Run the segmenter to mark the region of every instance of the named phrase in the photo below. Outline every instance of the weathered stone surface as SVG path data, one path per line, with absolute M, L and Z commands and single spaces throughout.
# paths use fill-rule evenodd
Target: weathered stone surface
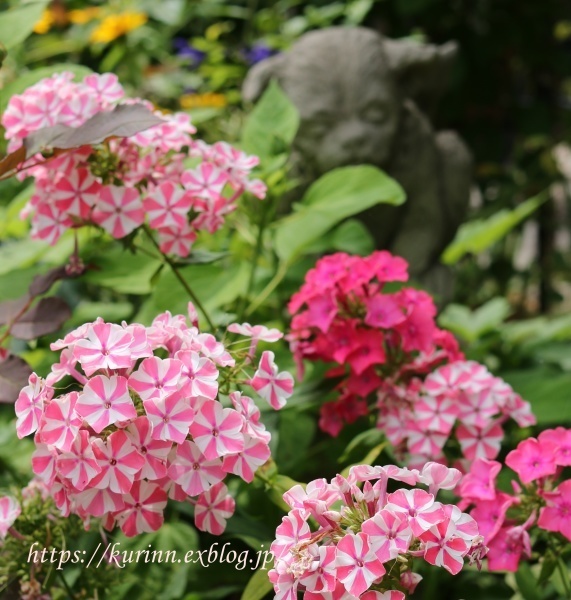
M 413 274 L 424 279 L 436 268 L 439 254 L 453 237 L 465 214 L 470 192 L 472 164 L 470 152 L 458 135 L 451 131 L 435 132 L 428 117 L 446 87 L 451 65 L 457 50 L 454 43 L 438 46 L 388 39 L 371 30 L 363 28 L 331 28 L 305 34 L 286 52 L 268 59 L 253 67 L 244 83 L 243 92 L 245 99 L 253 101 L 259 97 L 271 78 L 275 78 L 300 111 L 301 125 L 294 143 L 296 173 L 306 185 L 333 168 L 353 164 L 371 164 L 379 166 L 401 183 L 407 193 L 407 202 L 400 208 L 381 206 L 370 210 L 361 216 L 375 237 L 378 247 L 391 249 L 409 260 Z

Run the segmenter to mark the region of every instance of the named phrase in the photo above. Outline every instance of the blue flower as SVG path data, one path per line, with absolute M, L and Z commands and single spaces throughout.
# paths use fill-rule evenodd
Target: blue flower
M 176 50 L 176 55 L 181 58 L 189 59 L 191 68 L 195 68 L 198 67 L 206 57 L 206 53 L 190 45 L 187 40 L 180 38 L 174 38 L 173 45 Z
M 263 42 L 258 42 L 254 44 L 249 48 L 243 51 L 243 55 L 245 59 L 248 64 L 253 65 L 266 59 L 275 54 L 276 52 Z

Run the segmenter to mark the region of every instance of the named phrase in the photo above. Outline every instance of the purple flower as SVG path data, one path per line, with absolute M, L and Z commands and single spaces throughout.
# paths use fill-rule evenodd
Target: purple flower
M 206 53 L 192 46 L 183 38 L 175 38 L 173 41 L 173 45 L 176 50 L 176 55 L 181 58 L 188 59 L 191 67 L 196 68 L 202 63 L 206 56 Z
M 244 49 L 243 54 L 244 58 L 248 64 L 253 65 L 266 59 L 270 57 L 276 53 L 275 50 L 271 49 L 268 45 L 263 42 L 257 42 L 252 45 L 249 49 Z

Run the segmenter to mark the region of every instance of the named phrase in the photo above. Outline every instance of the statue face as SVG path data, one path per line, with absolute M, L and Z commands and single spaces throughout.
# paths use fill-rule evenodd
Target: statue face
M 359 35 L 359 31 L 349 30 L 338 34 L 335 44 L 315 44 L 313 38 L 308 38 L 308 43 L 295 47 L 289 52 L 279 79 L 283 88 L 300 112 L 301 122 L 294 146 L 302 158 L 319 175 L 336 167 L 353 164 L 371 164 L 382 166 L 390 155 L 394 140 L 399 124 L 401 101 L 386 62 L 380 39 L 376 36 Z M 347 36 L 346 43 L 338 43 L 343 36 Z

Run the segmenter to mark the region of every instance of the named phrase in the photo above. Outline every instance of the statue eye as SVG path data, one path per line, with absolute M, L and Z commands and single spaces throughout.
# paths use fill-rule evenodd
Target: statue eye
M 385 121 L 389 113 L 382 107 L 377 105 L 371 105 L 365 109 L 362 113 L 362 118 L 367 121 L 373 123 L 381 123 Z

